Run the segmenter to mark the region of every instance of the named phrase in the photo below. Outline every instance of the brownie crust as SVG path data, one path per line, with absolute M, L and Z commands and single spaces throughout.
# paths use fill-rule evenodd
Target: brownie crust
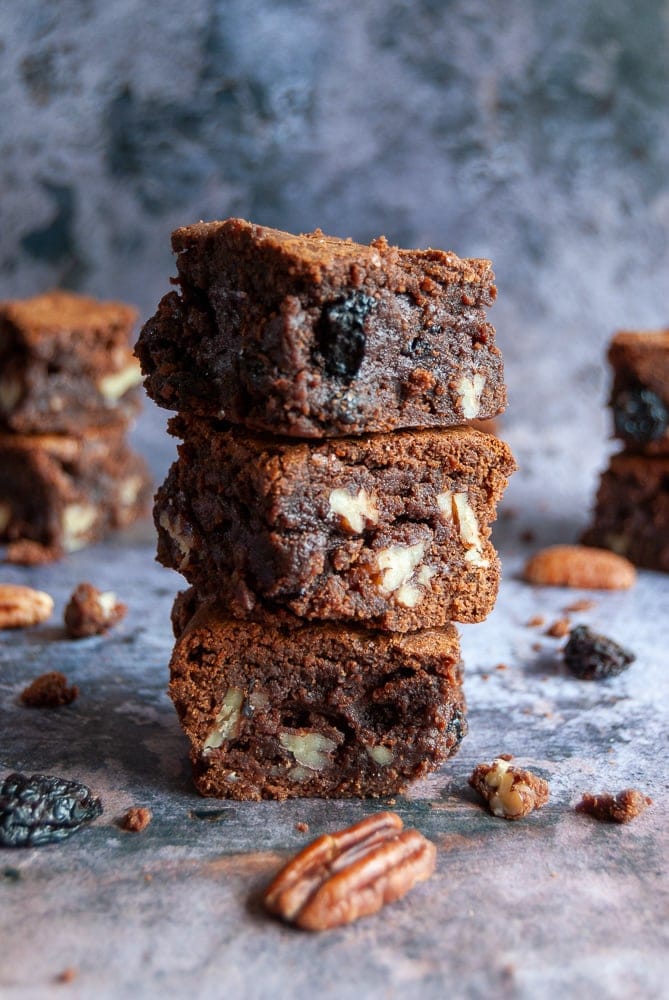
M 272 619 L 282 610 L 312 620 L 364 623 L 378 629 L 401 631 L 483 620 L 494 606 L 499 580 L 499 562 L 489 538 L 497 504 L 516 465 L 505 442 L 470 428 L 412 431 L 328 440 L 309 444 L 257 436 L 205 420 L 174 418 L 169 429 L 183 438 L 178 459 L 156 497 L 154 517 L 158 532 L 158 559 L 163 565 L 181 572 L 201 597 L 223 598 L 235 618 Z
M 73 551 L 103 537 L 109 530 L 126 527 L 147 513 L 151 496 L 151 479 L 144 461 L 126 445 L 124 426 L 88 432 L 85 437 L 37 435 L 0 434 L 0 465 L 3 474 L 0 480 L 0 543 L 14 543 L 26 540 L 34 542 L 56 554 Z
M 650 457 L 623 452 L 613 456 L 607 469 L 601 477 L 591 526 L 583 536 L 583 543 L 610 549 L 626 557 L 637 566 L 669 572 L 669 457 Z
M 470 419 L 489 419 L 503 411 L 506 401 L 502 358 L 485 311 L 497 296 L 490 261 L 458 258 L 454 253 L 437 250 L 404 250 L 390 245 L 381 237 L 367 246 L 315 232 L 298 236 L 235 219 L 187 226 L 172 233 L 181 293 L 168 293 L 141 332 L 137 348 L 148 394 L 160 405 L 187 414 L 218 418 L 273 434 L 311 438 L 389 431 L 401 428 L 454 426 Z
M 59 290 L 54 290 L 31 299 L 0 301 L 0 428 L 23 434 L 81 434 L 84 427 L 99 428 L 131 420 L 139 410 L 141 372 L 132 350 L 131 335 L 137 319 L 137 310 L 122 303 L 101 301 Z
M 173 650 L 169 691 L 190 744 L 195 785 L 203 795 L 245 800 L 270 798 L 379 796 L 400 793 L 411 782 L 433 770 L 456 751 L 466 730 L 457 634 L 454 627 L 399 636 L 337 626 L 304 625 L 292 629 L 227 619 L 225 607 L 207 604 L 195 614 Z

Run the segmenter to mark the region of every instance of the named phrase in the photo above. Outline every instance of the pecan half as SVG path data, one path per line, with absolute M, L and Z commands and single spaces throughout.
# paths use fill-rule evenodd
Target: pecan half
M 430 877 L 435 869 L 436 846 L 416 830 L 404 830 L 401 818 L 396 813 L 380 812 L 345 830 L 321 836 L 295 856 L 277 875 L 264 894 L 264 902 L 269 911 L 287 921 L 307 930 L 327 930 L 375 913 L 385 905 L 403 896 L 417 883 Z
M 47 593 L 24 586 L 9 584 L 0 584 L 0 629 L 25 627 L 37 624 L 49 618 L 53 610 L 53 600 Z

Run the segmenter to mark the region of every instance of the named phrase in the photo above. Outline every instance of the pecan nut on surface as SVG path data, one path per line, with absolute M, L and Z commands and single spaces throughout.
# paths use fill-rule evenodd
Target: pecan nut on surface
M 402 897 L 416 884 L 429 878 L 435 869 L 436 846 L 416 830 L 404 830 L 401 818 L 396 813 L 380 812 L 342 831 L 321 836 L 295 856 L 278 874 L 265 892 L 263 899 L 268 911 L 305 930 L 325 930 L 350 923 L 359 918 L 379 911 L 384 905 Z

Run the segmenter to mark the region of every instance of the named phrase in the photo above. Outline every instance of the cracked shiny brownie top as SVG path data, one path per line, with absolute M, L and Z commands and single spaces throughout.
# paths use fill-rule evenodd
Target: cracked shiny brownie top
M 493 273 L 488 260 L 464 259 L 440 250 L 405 250 L 389 245 L 383 236 L 366 245 L 326 236 L 319 231 L 297 236 L 234 219 L 180 228 L 173 235 L 180 291 L 166 295 L 142 330 L 136 350 L 144 373 L 147 392 L 159 405 L 188 414 L 213 417 L 286 436 L 325 437 L 419 427 L 443 427 L 495 416 L 504 409 L 506 399 L 502 358 L 485 311 L 497 297 Z

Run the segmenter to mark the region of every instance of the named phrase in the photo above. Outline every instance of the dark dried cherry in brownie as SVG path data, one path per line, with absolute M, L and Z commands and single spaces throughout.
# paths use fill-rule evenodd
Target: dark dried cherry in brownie
M 181 572 L 202 597 L 217 596 L 226 601 L 233 617 L 261 619 L 281 609 L 312 620 L 355 621 L 394 632 L 440 626 L 452 621 L 482 621 L 493 608 L 499 581 L 499 563 L 489 537 L 496 506 L 515 464 L 507 445 L 497 438 L 466 427 L 332 439 L 310 444 L 254 435 L 204 420 L 173 418 L 171 430 L 184 438 L 178 459 L 156 497 L 154 516 L 159 535 L 158 558 L 164 565 Z
M 86 428 L 98 428 L 130 420 L 138 411 L 141 374 L 131 346 L 131 336 L 137 317 L 136 309 L 119 302 L 105 302 L 64 291 L 55 290 L 27 299 L 0 301 L 0 427 L 23 434 L 59 433 L 79 435 Z
M 651 455 L 669 455 L 669 329 L 654 331 L 622 331 L 613 338 L 609 347 L 608 359 L 613 369 L 614 378 L 610 400 L 613 415 L 614 435 L 624 441 L 627 449 Z
M 457 633 L 453 627 L 404 635 L 380 634 L 346 626 L 310 625 L 294 620 L 292 628 L 231 620 L 222 606 L 211 603 L 200 608 L 175 646 L 171 664 L 170 694 L 190 744 L 196 786 L 203 795 L 240 799 L 283 798 L 299 796 L 341 797 L 393 795 L 438 766 L 456 751 L 466 730 Z
M 323 437 L 393 430 L 405 427 L 452 426 L 473 418 L 488 419 L 503 411 L 506 400 L 502 358 L 485 312 L 497 296 L 490 261 L 458 258 L 454 253 L 437 250 L 402 250 L 379 238 L 367 246 L 315 232 L 298 236 L 235 219 L 183 227 L 172 234 L 181 291 L 168 294 L 142 330 L 136 350 L 142 364 L 148 394 L 162 406 L 188 414 L 219 418 L 282 436 Z
M 88 432 L 84 437 L 49 435 L 0 434 L 0 543 L 14 543 L 20 540 L 31 540 L 56 553 L 73 551 L 100 538 L 111 529 L 126 527 L 147 513 L 151 492 L 151 481 L 145 462 L 127 446 L 125 439 L 126 426 Z
M 641 567 L 669 572 L 669 457 L 640 455 L 623 452 L 612 457 L 608 469 L 601 475 L 592 524 L 583 537 L 584 544 L 611 549 Z

